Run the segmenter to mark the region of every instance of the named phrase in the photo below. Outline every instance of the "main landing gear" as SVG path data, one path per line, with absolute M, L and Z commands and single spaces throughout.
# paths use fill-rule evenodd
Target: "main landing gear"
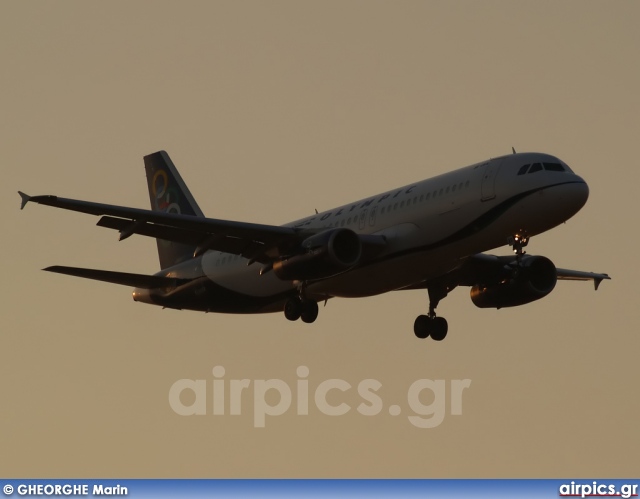
M 300 293 L 298 297 L 294 297 L 287 300 L 284 307 L 284 315 L 288 320 L 293 321 L 300 319 L 305 323 L 313 323 L 317 318 L 319 312 L 319 308 L 317 302 L 305 298 L 304 293 L 304 285 L 300 289 Z
M 441 341 L 446 337 L 448 330 L 448 324 L 445 318 L 436 316 L 435 310 L 440 300 L 447 296 L 449 289 L 446 287 L 433 286 L 428 288 L 430 302 L 428 315 L 421 315 L 417 317 L 414 323 L 414 333 L 419 338 L 424 339 L 430 336 L 434 341 Z

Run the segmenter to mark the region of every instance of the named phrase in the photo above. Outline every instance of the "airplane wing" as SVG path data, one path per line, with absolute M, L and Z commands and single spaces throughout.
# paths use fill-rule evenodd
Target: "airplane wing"
M 255 261 L 267 262 L 280 255 L 284 254 L 315 232 L 291 227 L 275 226 L 215 219 L 125 207 L 58 197 L 53 195 L 31 196 L 19 192 L 22 199 L 21 209 L 29 202 L 100 216 L 99 226 L 119 230 L 121 240 L 134 234 L 138 234 L 198 246 L 195 254 L 200 254 L 207 250 L 214 250 L 237 254 Z
M 51 195 L 32 196 L 19 192 L 22 199 L 21 210 L 29 202 L 100 216 L 97 226 L 119 230 L 121 240 L 135 234 L 186 244 L 196 247 L 194 256 L 199 256 L 209 249 L 239 255 L 253 262 L 269 263 L 296 250 L 304 239 L 325 229 L 306 229 L 239 222 L 148 210 L 63 198 Z M 379 253 L 386 243 L 386 237 L 373 235 L 359 235 L 365 256 L 373 256 Z
M 452 289 L 458 286 L 473 286 L 480 283 L 488 283 L 497 282 L 510 276 L 516 259 L 515 256 L 498 256 L 486 254 L 476 254 L 466 259 L 457 267 L 434 279 L 416 284 L 402 289 L 425 289 L 432 285 L 441 286 Z M 609 275 L 604 273 L 598 273 L 556 268 L 556 275 L 558 280 L 566 280 L 593 281 L 595 290 L 597 290 L 602 281 L 611 279 Z M 530 257 L 525 254 L 525 258 Z
M 560 280 L 575 280 L 584 281 L 593 280 L 594 284 L 594 289 L 597 290 L 600 284 L 604 280 L 609 280 L 611 279 L 608 274 L 602 273 L 601 274 L 597 273 L 579 271 L 557 268 L 556 267 L 557 278 Z
M 495 280 L 495 276 L 497 276 L 506 269 L 508 274 L 510 267 L 514 265 L 516 258 L 515 256 L 499 256 L 484 254 L 477 254 L 472 256 L 468 259 L 457 269 L 452 273 L 457 275 L 461 285 L 473 285 L 479 282 Z M 593 280 L 596 291 L 603 280 L 610 280 L 609 274 L 588 272 L 556 268 L 556 275 L 558 280 L 577 280 L 584 281 Z M 524 258 L 529 258 L 529 255 L 525 255 Z

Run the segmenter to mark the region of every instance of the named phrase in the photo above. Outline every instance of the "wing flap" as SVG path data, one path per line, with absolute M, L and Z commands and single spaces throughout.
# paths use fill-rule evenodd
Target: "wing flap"
M 97 224 L 98 226 L 117 230 L 122 234 L 129 230 L 133 229 L 132 233 L 149 237 L 158 238 L 169 241 L 192 245 L 197 245 L 203 240 L 203 234 L 200 232 L 157 224 L 152 224 L 143 222 L 134 227 L 132 227 L 132 220 L 107 216 L 102 216 Z
M 104 216 L 97 222 L 98 226 L 119 230 L 121 238 L 134 234 L 185 244 L 197 247 L 194 256 L 198 256 L 207 250 L 211 250 L 234 254 L 249 258 L 264 251 L 264 245 L 260 242 L 220 235 L 211 235 L 200 232 L 157 224 L 133 222 L 126 219 Z M 270 261 L 259 257 L 255 261 L 265 262 Z
M 158 276 L 154 276 L 121 272 L 62 266 L 52 266 L 42 269 L 46 271 L 95 280 L 134 287 L 148 289 L 166 287 L 174 287 L 187 282 L 189 280 Z

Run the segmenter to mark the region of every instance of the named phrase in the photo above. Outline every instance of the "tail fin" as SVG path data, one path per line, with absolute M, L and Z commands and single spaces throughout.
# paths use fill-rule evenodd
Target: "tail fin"
M 200 217 L 204 216 L 166 151 L 160 151 L 144 157 L 145 167 L 152 211 L 158 211 Z M 165 269 L 193 257 L 195 247 L 168 241 L 157 239 L 157 244 L 161 269 Z

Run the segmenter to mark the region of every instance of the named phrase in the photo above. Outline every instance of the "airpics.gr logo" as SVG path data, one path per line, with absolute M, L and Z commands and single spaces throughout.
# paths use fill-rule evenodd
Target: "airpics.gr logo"
M 158 170 L 155 173 L 151 183 L 155 206 L 155 209 L 168 213 L 181 214 L 181 209 L 179 204 L 181 199 L 179 190 L 169 185 L 169 181 L 167 173 L 163 170 Z
M 214 379 L 210 381 L 205 380 L 181 379 L 173 383 L 169 390 L 168 398 L 171 409 L 177 414 L 183 416 L 200 416 L 210 414 L 214 416 L 240 416 L 248 404 L 253 401 L 253 425 L 257 428 L 265 428 L 267 416 L 273 417 L 295 412 L 296 416 L 308 416 L 312 407 L 320 414 L 328 416 L 342 416 L 350 412 L 369 417 L 379 415 L 386 409 L 390 416 L 400 416 L 407 408 L 397 404 L 386 405 L 379 393 L 383 383 L 374 379 L 364 379 L 354 385 L 343 379 L 326 379 L 311 387 L 308 378 L 310 372 L 307 366 L 299 366 L 296 371 L 297 377 L 293 386 L 281 379 L 226 379 L 224 366 L 215 366 L 212 371 Z M 462 415 L 462 398 L 464 390 L 470 387 L 471 379 L 445 380 L 418 379 L 412 382 L 404 395 L 410 414 L 406 418 L 412 425 L 421 428 L 435 428 L 443 422 L 449 408 L 449 415 Z
M 570 484 L 562 484 L 559 489 L 559 497 L 579 497 L 583 498 L 590 497 L 620 497 L 625 499 L 638 496 L 638 484 L 623 484 L 617 485 L 613 483 L 600 483 L 596 481 L 589 483 L 577 483 L 571 480 Z

